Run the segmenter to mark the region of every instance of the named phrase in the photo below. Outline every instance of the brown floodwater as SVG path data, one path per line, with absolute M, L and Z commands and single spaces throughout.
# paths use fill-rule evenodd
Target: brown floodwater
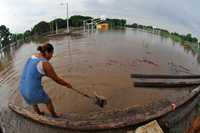
M 17 89 L 21 72 L 27 58 L 36 52 L 36 48 L 43 43 L 48 42 L 52 43 L 55 48 L 54 56 L 50 62 L 52 63 L 58 75 L 59 75 L 68 81 L 77 89 L 92 96 L 96 93 L 107 98 L 108 102 L 108 105 L 102 109 L 98 107 L 86 98 L 83 97 L 69 89 L 63 87 L 57 84 L 49 78 L 44 78 L 43 83 L 45 90 L 52 99 L 57 112 L 78 113 L 84 114 L 89 112 L 104 111 L 108 111 L 118 109 L 123 109 L 136 106 L 142 106 L 155 103 L 167 99 L 169 100 L 184 95 L 188 93 L 188 89 L 167 89 L 145 88 L 138 88 L 133 86 L 134 80 L 130 78 L 130 74 L 134 73 L 155 74 L 199 74 L 199 64 L 197 60 L 198 57 L 186 47 L 181 46 L 179 43 L 176 43 L 167 38 L 163 38 L 157 35 L 133 29 L 126 29 L 124 30 L 111 30 L 103 32 L 88 33 L 71 36 L 64 36 L 50 37 L 38 42 L 33 41 L 2 50 L 0 57 L 0 66 L 1 72 L 0 83 L 8 86 L 12 89 Z M 18 104 L 25 104 L 19 98 Z M 44 111 L 45 109 L 42 104 L 41 106 Z

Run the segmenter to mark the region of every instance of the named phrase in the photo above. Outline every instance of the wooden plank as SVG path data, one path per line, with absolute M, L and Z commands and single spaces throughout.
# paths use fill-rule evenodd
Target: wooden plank
M 131 74 L 131 78 L 147 78 L 162 79 L 196 79 L 200 78 L 200 75 L 170 75 L 156 74 Z
M 200 85 L 200 81 L 196 81 L 184 82 L 180 81 L 182 82 L 166 82 L 150 81 L 135 81 L 134 84 L 135 87 L 164 87 L 168 88 L 175 87 L 182 87 L 193 86 Z
M 136 129 L 135 133 L 164 133 L 158 122 L 155 120 L 153 121 L 152 121 L 148 123 L 145 125 L 141 126 Z

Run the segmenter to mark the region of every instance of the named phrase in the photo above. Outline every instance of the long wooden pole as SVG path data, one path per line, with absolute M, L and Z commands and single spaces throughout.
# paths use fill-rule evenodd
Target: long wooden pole
M 167 87 L 165 88 L 172 87 L 182 87 L 193 86 L 200 85 L 200 81 L 196 81 L 182 82 L 160 82 L 146 81 L 136 81 L 135 83 L 134 81 L 134 86 L 137 87 Z
M 131 78 L 150 78 L 154 79 L 152 78 L 157 79 L 195 79 L 196 77 L 196 79 L 200 78 L 200 75 L 170 75 L 156 74 L 131 74 Z

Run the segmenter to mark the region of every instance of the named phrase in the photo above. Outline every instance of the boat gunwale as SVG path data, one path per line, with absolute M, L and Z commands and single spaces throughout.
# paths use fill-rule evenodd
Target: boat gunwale
M 176 113 L 176 109 L 175 112 L 172 108 L 172 105 L 170 104 L 164 108 L 160 109 L 155 113 L 151 114 L 147 112 L 146 113 L 134 114 L 134 108 L 130 108 L 112 111 L 102 112 L 88 113 L 86 119 L 88 116 L 88 119 L 71 121 L 63 118 L 63 119 L 54 118 L 50 117 L 42 116 L 27 110 L 27 109 L 18 106 L 14 104 L 14 96 L 18 93 L 15 93 L 10 99 L 10 101 L 8 105 L 10 109 L 14 111 L 14 112 L 23 116 L 39 123 L 56 127 L 75 130 L 100 130 L 111 129 L 122 128 L 130 126 L 132 126 L 147 122 L 153 120 L 161 118 L 165 116 L 170 113 Z M 179 108 L 187 104 L 199 95 L 200 91 L 200 86 L 199 86 L 192 90 L 188 95 L 184 96 L 182 100 L 178 100 L 173 102 L 176 106 L 176 108 Z M 106 119 L 102 120 L 97 119 L 98 117 L 102 115 L 102 116 L 106 115 L 108 116 L 113 115 L 118 113 L 125 114 L 122 116 L 124 117 L 105 120 Z M 76 114 L 70 114 L 74 116 L 80 117 Z

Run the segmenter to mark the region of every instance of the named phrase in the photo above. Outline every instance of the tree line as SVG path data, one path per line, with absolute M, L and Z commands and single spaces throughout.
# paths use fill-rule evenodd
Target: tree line
M 1 25 L 0 28 L 0 49 L 5 47 L 12 43 L 17 41 L 18 40 L 22 39 L 25 40 L 25 38 L 30 37 L 31 35 L 31 31 L 28 30 L 23 33 L 19 33 L 15 34 L 10 32 L 9 30 L 10 29 L 5 26 L 6 25 Z
M 199 43 L 200 44 L 200 42 L 197 41 L 199 40 L 195 37 L 193 37 L 191 33 L 185 34 L 187 35 L 180 34 L 176 32 L 169 32 L 169 31 L 165 29 L 155 28 L 152 26 L 147 26 L 135 23 L 134 23 L 130 25 L 127 25 L 127 27 L 129 27 L 143 30 L 148 31 L 152 33 L 158 34 L 165 37 L 169 37 L 176 41 L 183 42 L 197 43 L 195 44 Z
M 12 35 L 9 31 L 9 30 L 5 25 L 1 25 L 0 28 L 0 48 L 4 47 L 12 41 Z
M 46 34 L 50 32 L 55 32 L 57 28 L 58 29 L 63 29 L 67 27 L 67 19 L 65 19 L 57 18 L 49 22 L 42 21 L 35 25 L 31 30 L 27 30 L 23 33 L 18 33 L 16 34 L 10 33 L 9 28 L 8 29 L 5 25 L 1 25 L 0 28 L 0 48 L 2 48 L 9 44 L 18 40 L 26 40 L 34 36 L 40 36 L 44 34 Z M 91 19 L 96 19 L 88 16 L 74 15 L 69 18 L 69 26 L 72 27 L 79 27 L 83 26 L 83 21 L 88 20 L 88 22 L 91 22 Z M 126 20 L 122 19 L 111 19 L 107 18 L 104 22 L 106 22 L 110 24 L 113 28 L 120 27 L 124 27 L 126 24 Z M 95 18 L 97 19 L 99 18 Z
M 67 20 L 65 19 L 66 20 L 59 18 L 54 20 L 50 22 L 48 22 L 42 21 L 34 26 L 31 32 L 33 36 L 34 35 L 40 35 L 42 34 L 51 32 L 56 30 L 57 29 L 62 29 L 67 27 Z M 93 18 L 88 16 L 74 15 L 69 18 L 69 26 L 72 27 L 81 27 L 83 26 L 83 22 L 87 20 L 88 23 L 90 23 L 92 19 L 97 20 L 100 18 Z M 108 18 L 103 21 L 104 22 L 109 23 L 112 27 L 113 28 L 124 27 L 126 24 L 126 20 L 122 19 L 110 19 Z
M 55 32 L 57 28 L 58 29 L 63 29 L 67 27 L 67 19 L 66 19 L 57 18 L 49 22 L 42 21 L 35 25 L 31 30 L 27 30 L 23 33 L 18 33 L 16 34 L 10 33 L 9 28 L 8 29 L 5 25 L 1 25 L 0 28 L 0 48 L 2 48 L 9 44 L 18 40 L 25 40 L 29 39 L 34 36 L 40 36 L 44 34 L 47 34 L 51 32 Z M 134 23 L 130 25 L 126 25 L 126 20 L 122 19 L 114 19 L 106 18 L 103 22 L 109 23 L 109 25 L 113 28 L 126 27 L 124 26 L 129 27 L 144 30 L 153 33 L 158 34 L 165 37 L 169 37 L 176 41 L 185 42 L 197 43 L 200 44 L 200 43 L 196 37 L 194 37 L 189 33 L 185 35 L 180 34 L 176 32 L 169 32 L 168 30 L 157 28 L 152 27 L 154 26 L 147 26 L 135 23 Z M 83 26 L 83 21 L 89 20 L 86 22 L 91 22 L 91 19 L 100 19 L 98 18 L 93 18 L 89 16 L 74 15 L 69 18 L 69 26 L 72 27 L 79 27 Z

